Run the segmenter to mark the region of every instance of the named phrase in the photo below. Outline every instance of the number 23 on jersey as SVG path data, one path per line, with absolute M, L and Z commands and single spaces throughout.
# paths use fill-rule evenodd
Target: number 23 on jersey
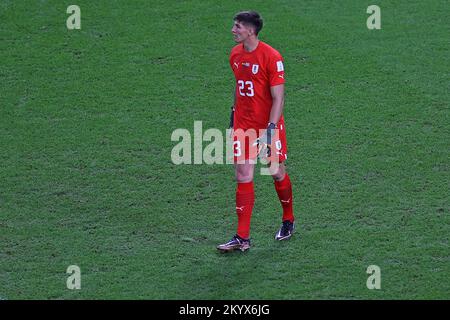
M 239 80 L 237 81 L 238 85 L 239 93 L 241 96 L 247 96 L 251 97 L 254 96 L 254 91 L 253 82 L 251 81 L 247 81 Z

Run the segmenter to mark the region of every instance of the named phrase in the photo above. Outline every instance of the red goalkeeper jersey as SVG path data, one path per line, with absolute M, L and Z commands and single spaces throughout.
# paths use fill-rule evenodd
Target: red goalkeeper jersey
M 232 50 L 230 56 L 230 65 L 234 73 L 236 80 L 236 100 L 234 118 L 234 129 L 266 129 L 269 120 L 272 104 L 272 97 L 269 87 L 284 84 L 284 70 L 283 59 L 279 52 L 264 42 L 259 41 L 257 48 L 251 52 L 246 52 L 242 43 L 237 45 Z M 284 123 L 283 115 L 278 123 Z

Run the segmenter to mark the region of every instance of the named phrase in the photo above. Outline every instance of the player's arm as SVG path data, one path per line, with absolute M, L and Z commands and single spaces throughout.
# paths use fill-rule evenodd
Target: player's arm
M 233 104 L 231 108 L 230 121 L 229 129 L 230 128 L 232 129 L 234 126 L 234 115 L 236 100 L 236 87 L 233 94 Z
M 272 106 L 269 119 L 269 123 L 277 124 L 282 114 L 284 105 L 284 84 L 274 86 L 270 87 L 271 97 L 272 95 Z
M 280 85 L 271 86 L 270 90 L 272 98 L 272 107 L 269 118 L 269 123 L 267 128 L 263 136 L 258 139 L 254 144 L 265 145 L 271 146 L 272 142 L 272 138 L 275 134 L 274 130 L 276 129 L 276 125 L 280 119 L 283 110 L 284 104 L 284 84 L 278 84 Z M 270 146 L 268 155 L 270 155 Z M 258 150 L 261 152 L 262 149 Z

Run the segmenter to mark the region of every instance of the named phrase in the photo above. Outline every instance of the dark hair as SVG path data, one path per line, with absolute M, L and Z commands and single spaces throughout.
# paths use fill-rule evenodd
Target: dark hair
M 255 34 L 258 35 L 259 31 L 262 29 L 263 25 L 263 20 L 262 18 L 257 12 L 253 11 L 243 11 L 241 12 L 240 12 L 235 15 L 233 20 L 236 21 L 240 22 L 244 24 L 248 24 L 252 25 L 255 29 Z

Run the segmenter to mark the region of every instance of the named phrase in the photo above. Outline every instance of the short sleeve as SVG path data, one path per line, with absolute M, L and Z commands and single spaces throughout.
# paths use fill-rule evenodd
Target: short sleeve
M 230 67 L 234 72 L 233 63 L 236 56 L 235 49 L 236 48 L 233 48 L 230 53 L 229 58 L 229 63 Z
M 284 74 L 284 62 L 282 56 L 279 54 L 277 54 L 272 56 L 269 60 L 268 70 L 268 74 L 270 86 L 274 86 L 278 85 L 283 84 L 285 83 Z

